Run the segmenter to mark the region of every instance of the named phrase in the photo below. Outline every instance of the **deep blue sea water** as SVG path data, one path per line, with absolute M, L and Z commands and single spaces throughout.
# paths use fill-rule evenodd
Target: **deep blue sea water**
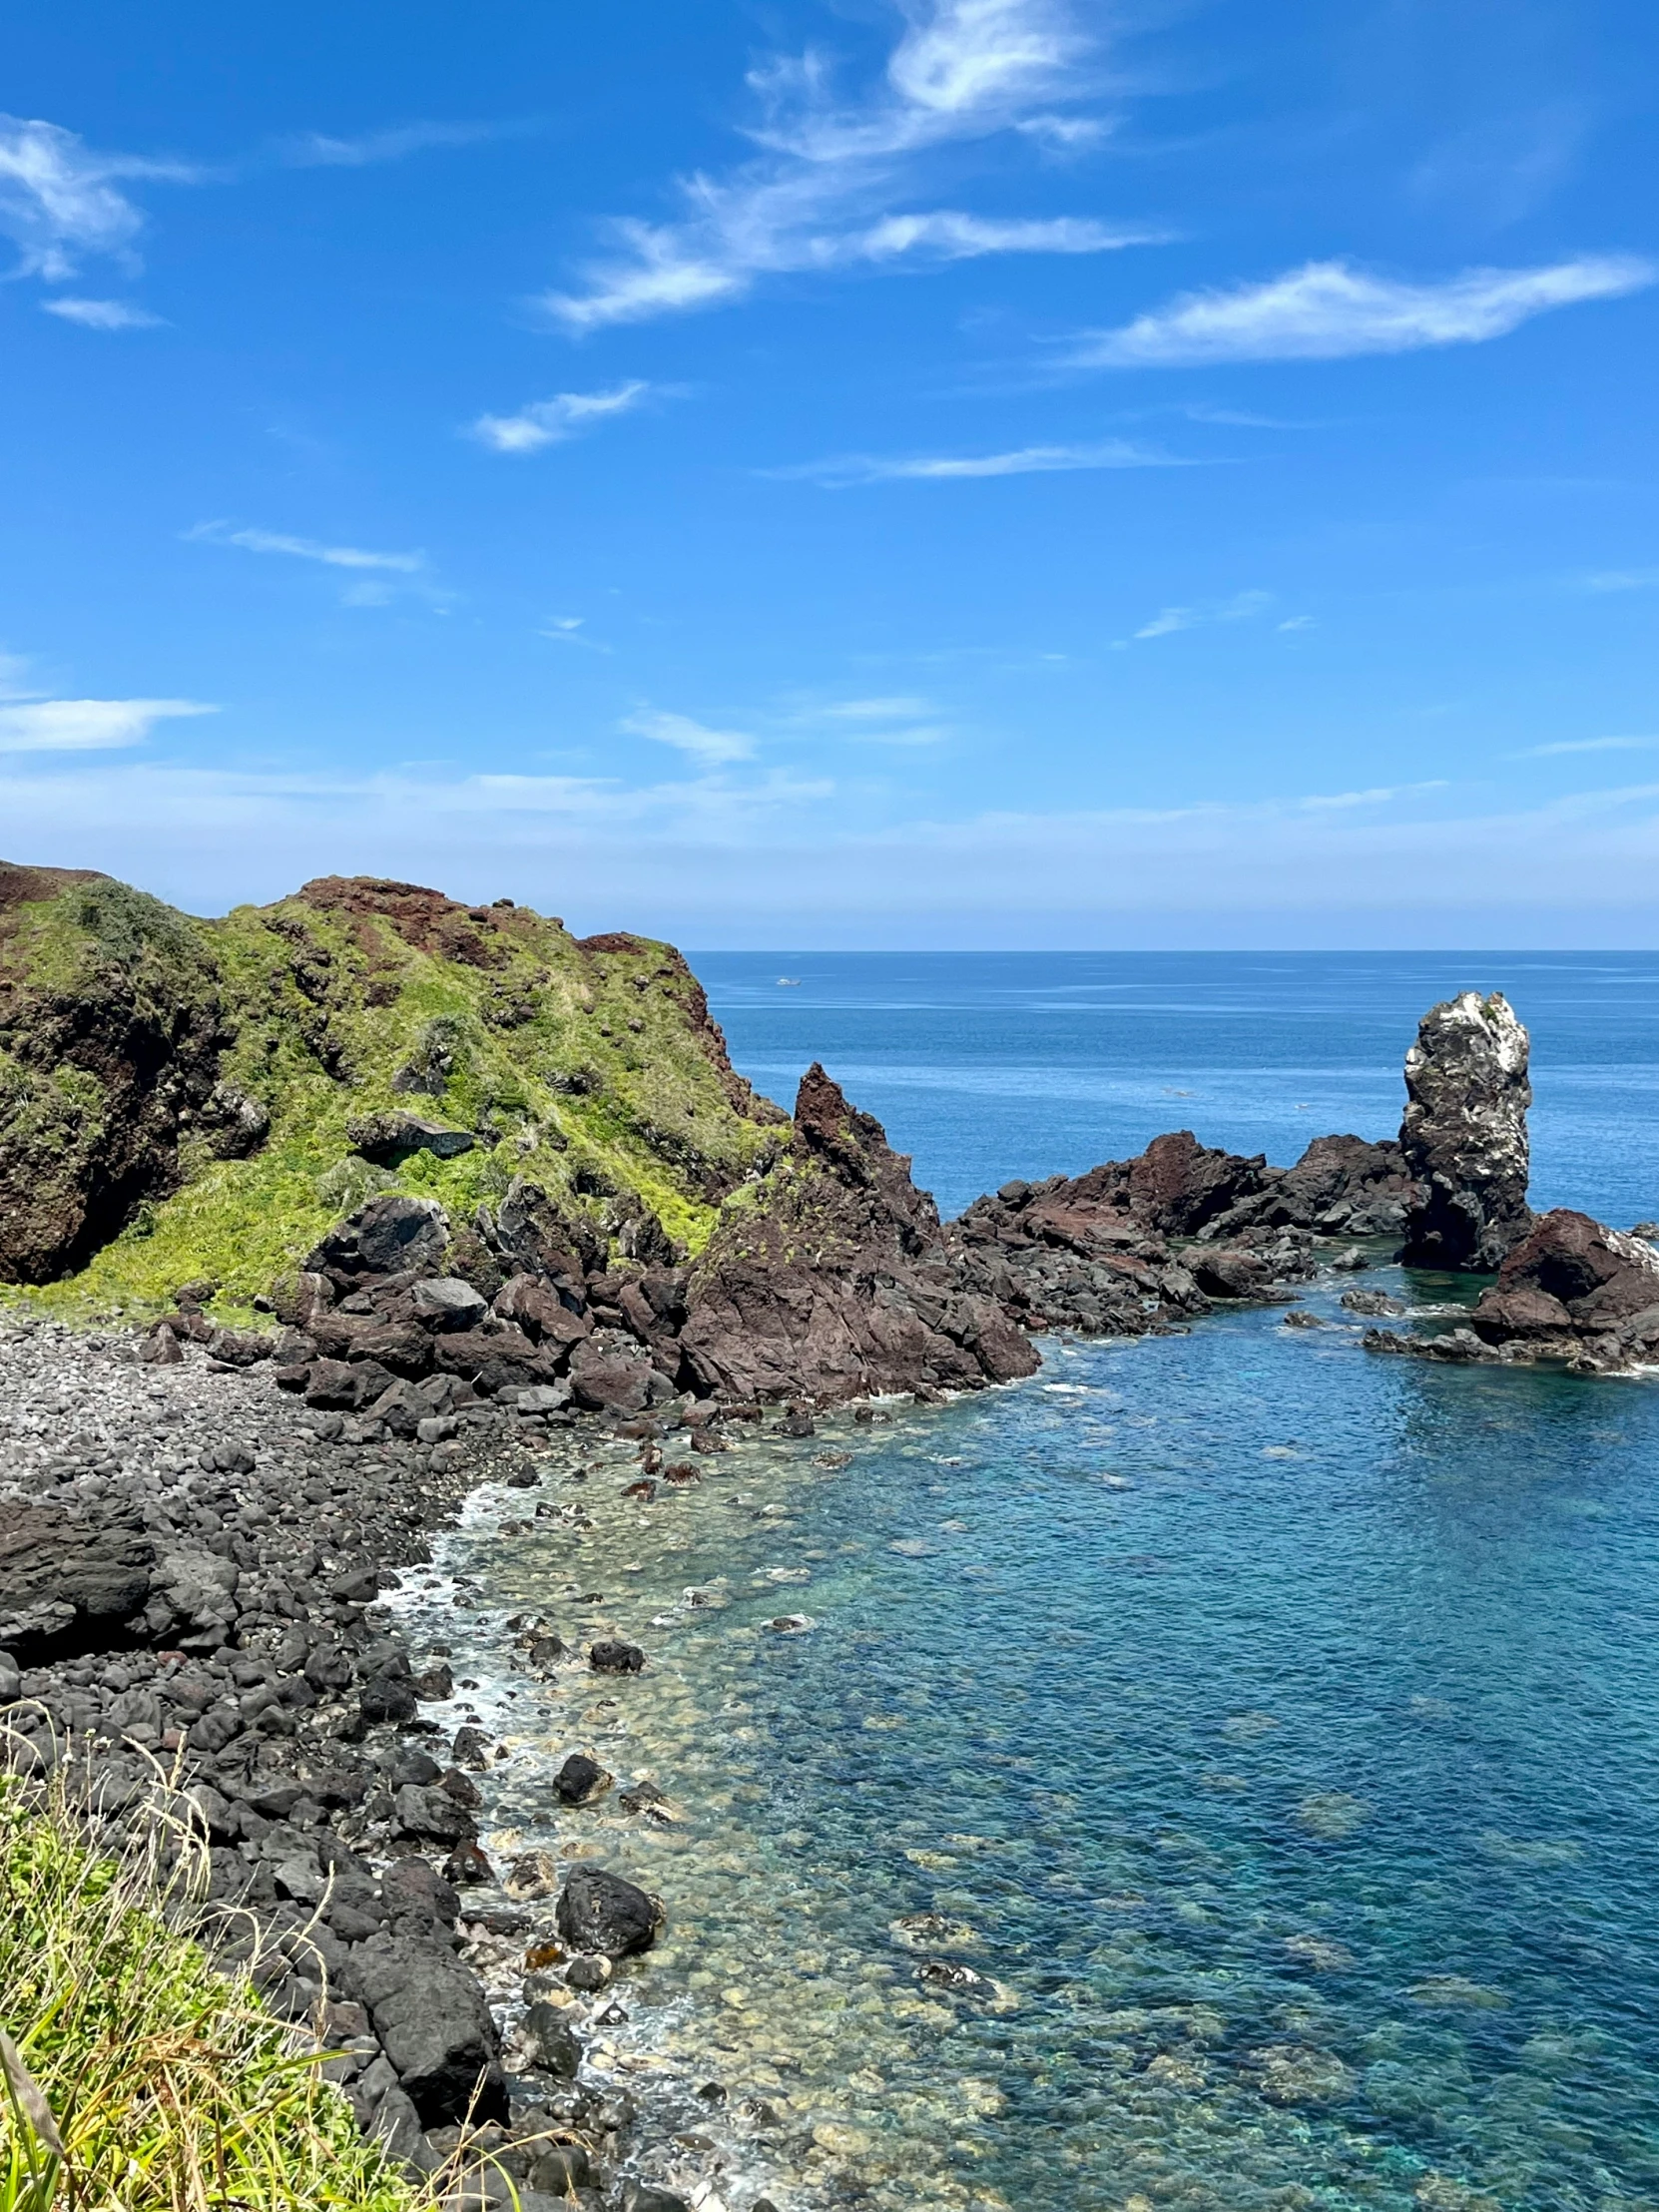
M 1130 1156 L 1163 1130 L 1191 1125 L 1205 1142 L 1289 1163 L 1313 1134 L 1350 1130 L 1373 1139 L 1397 1131 L 1403 1100 L 1400 1067 L 1422 1011 L 1460 989 L 1503 989 L 1532 1033 L 1534 1204 L 1580 1204 L 1622 1225 L 1659 1213 L 1659 954 L 1137 953 L 867 954 L 709 952 L 692 956 L 741 1069 L 787 1107 L 804 1068 L 821 1058 L 854 1101 L 883 1120 L 947 1215 L 1008 1177 L 1080 1172 L 1101 1159 Z
M 411 1593 L 485 1685 L 474 1704 L 518 1746 L 490 1808 L 502 1836 L 602 1858 L 664 1896 L 668 1934 L 600 2039 L 599 2061 L 646 2096 L 646 2169 L 734 2209 L 873 2206 L 877 2212 L 1648 2212 L 1659 2203 L 1659 1385 L 1374 1359 L 1337 1302 L 1343 1278 L 1309 1293 L 1326 1329 L 1289 1331 L 1276 1311 L 1229 1316 L 1141 1345 L 1053 1342 L 1032 1382 L 868 1427 L 839 1416 L 807 1441 L 752 1440 L 650 1507 L 623 1498 L 626 1446 L 548 1467 L 549 1521 L 524 1529 L 522 1493 L 480 1498 L 428 1591 Z M 948 1210 L 994 1182 L 1125 1154 L 1170 1124 L 1284 1161 L 1320 1130 L 1394 1126 L 1401 1052 L 1430 1000 L 1464 984 L 1505 987 L 1535 1036 L 1537 1197 L 1629 1220 L 1659 1212 L 1659 962 L 1652 957 L 742 956 L 698 959 L 740 1067 L 781 1099 L 814 1056 L 884 1120 Z M 613 1628 L 648 1646 L 647 1673 L 623 1687 L 572 1669 L 540 1691 L 489 1686 L 510 1609 L 534 1609 L 575 1639 Z M 547 1776 L 578 1745 L 668 1794 L 676 1823 L 554 1808 Z M 1445 1292 L 1382 1268 L 1374 1280 L 1417 1298 Z

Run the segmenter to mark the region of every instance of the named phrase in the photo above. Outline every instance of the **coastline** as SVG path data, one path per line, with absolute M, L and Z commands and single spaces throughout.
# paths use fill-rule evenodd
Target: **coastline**
M 861 1442 L 880 1445 L 890 1461 L 914 1462 L 923 1481 L 949 1485 L 952 1457 L 939 1458 L 930 1431 L 998 1420 L 992 1402 L 1047 1404 L 1066 1436 L 1077 1427 L 1075 1384 L 1067 1379 L 1070 1358 L 1084 1355 L 1088 1340 L 1045 1345 L 1046 1371 L 1018 1392 L 968 1395 L 941 1406 L 843 1408 L 821 1418 L 816 1434 L 793 1433 L 790 1413 L 730 1425 L 736 1448 L 698 1452 L 698 1484 L 662 1484 L 655 1499 L 628 1495 L 654 1439 L 629 1432 L 642 1424 L 591 1415 L 527 1419 L 498 1405 L 468 1424 L 439 1470 L 431 1468 L 432 1449 L 321 1440 L 318 1416 L 273 1385 L 269 1369 L 215 1368 L 200 1348 L 187 1348 L 183 1365 L 156 1373 L 133 1360 L 130 1340 L 102 1343 L 51 1324 L 0 1343 L 13 1418 L 14 1467 L 19 1426 L 29 1432 L 23 1473 L 52 1478 L 36 1495 L 80 1509 L 109 1505 L 120 1495 L 122 1472 L 98 1472 L 115 1458 L 151 1497 L 175 1492 L 179 1479 L 169 1470 L 211 1435 L 215 1448 L 242 1437 L 256 1444 L 256 1467 L 196 1487 L 246 1501 L 237 1509 L 290 1514 L 316 1533 L 315 1515 L 348 1504 L 349 1534 L 299 1593 L 314 1612 L 306 1627 L 361 1632 L 364 1644 L 350 1684 L 332 1686 L 316 1707 L 293 1708 L 294 1732 L 261 1718 L 202 1763 L 187 1728 L 186 1751 L 228 1808 L 254 1803 L 250 1784 L 273 1768 L 303 1768 L 307 1758 L 373 1765 L 377 1784 L 354 1805 L 327 1803 L 318 1822 L 305 1810 L 268 1796 L 269 1827 L 259 1836 L 221 1831 L 214 1839 L 231 1872 L 268 1865 L 277 1874 L 266 1924 L 277 1936 L 292 1936 L 317 1910 L 304 1896 L 303 1845 L 308 1837 L 319 1877 L 336 1843 L 370 1868 L 381 1902 L 395 1895 L 418 1857 L 430 1871 L 454 1846 L 428 1836 L 395 1835 L 403 1789 L 432 1790 L 414 1778 L 390 1790 L 387 1763 L 421 1750 L 447 1760 L 457 1729 L 485 1724 L 487 1763 L 461 1769 L 483 1800 L 469 1815 L 497 1876 L 544 1848 L 555 1854 L 554 1877 L 581 1863 L 605 1865 L 670 1898 L 671 1917 L 655 1955 L 621 1969 L 609 1991 L 568 1993 L 559 1981 L 562 1960 L 532 1970 L 542 1977 L 526 1989 L 525 1953 L 542 1941 L 557 1941 L 555 1887 L 533 1897 L 503 1896 L 487 1885 L 458 1886 L 454 1905 L 463 1950 L 456 1952 L 432 1902 L 443 1894 L 427 1879 L 420 1899 L 405 1893 L 376 1934 L 347 1920 L 346 1970 L 331 1994 L 346 2006 L 351 1954 L 366 1940 L 371 1958 L 387 1937 L 430 1961 L 439 1946 L 464 1970 L 474 1995 L 508 2016 L 507 2071 L 526 2126 L 559 2128 L 586 2181 L 565 2165 L 579 2202 L 629 2205 L 632 2212 L 671 2212 L 675 2204 L 693 2204 L 702 2212 L 752 2212 L 771 2201 L 814 2202 L 820 2180 L 831 2197 L 866 2156 L 857 2102 L 868 2061 L 848 2071 L 848 2106 L 843 2115 L 822 2091 L 808 2097 L 786 2068 L 772 2093 L 759 2068 L 722 2061 L 709 2025 L 730 2018 L 730 1985 L 717 1979 L 693 2000 L 685 1993 L 687 1955 L 708 1933 L 680 1923 L 675 1884 L 652 1879 L 659 1835 L 703 1887 L 734 1834 L 732 1817 L 708 1818 L 715 1797 L 756 1779 L 739 1773 L 726 1729 L 711 1743 L 693 1735 L 709 1787 L 695 1777 L 695 1763 L 660 1759 L 640 1717 L 674 1677 L 669 1651 L 679 1627 L 730 1627 L 740 1616 L 691 1602 L 712 1592 L 681 1590 L 688 1610 L 675 1622 L 653 1614 L 662 1573 L 626 1580 L 631 1564 L 653 1558 L 628 1533 L 654 1527 L 663 1540 L 656 1566 L 666 1572 L 676 1545 L 695 1529 L 706 1543 L 724 1543 L 719 1524 L 736 1516 L 789 1542 L 787 1510 L 799 1503 L 813 1520 L 813 1493 L 833 1485 Z M 856 1972 L 880 1971 L 881 2020 L 905 2004 L 986 2017 L 990 1996 L 962 1975 L 965 1992 L 951 1985 L 978 1952 L 957 1956 L 929 1926 L 913 1958 L 888 1924 Z M 348 2012 L 323 2024 L 347 2092 L 405 2156 L 426 2157 L 451 2150 L 454 2136 L 440 2125 L 423 2153 L 392 2083 L 374 2069 L 382 2056 Z M 1355 1278 L 1341 1268 L 1323 1272 L 1310 1303 L 1255 1317 L 1314 1353 L 1361 1350 L 1365 1314 L 1349 1302 L 1377 1296 L 1371 1289 L 1339 1291 Z M 430 1658 L 455 1674 L 451 1697 L 422 1696 L 411 1724 L 375 1719 L 353 1743 L 352 1705 L 388 1679 L 386 1655 L 397 1644 L 412 1673 Z M 21 1687 L 45 1692 L 74 1724 L 114 1718 L 119 1691 L 107 1680 L 75 1681 L 75 1662 L 63 1658 Z M 614 1771 L 615 1787 L 594 1806 L 566 1809 L 555 1804 L 551 1782 L 562 1754 L 585 1751 Z M 576 2060 L 559 2028 L 573 2026 L 590 2051 L 579 2087 L 570 2073 L 536 2066 L 525 2043 L 511 2033 L 527 2001 L 554 2006 L 539 2041 L 561 2070 Z M 253 1561 L 235 1595 L 247 1608 L 235 1621 L 256 1662 L 273 1657 L 274 1620 L 254 1597 L 262 1588 L 256 1526 Z M 159 1651 L 197 1642 L 183 1663 L 165 1660 L 129 1688 L 158 1690 L 211 1664 L 213 1631 L 173 1628 Z M 587 1642 L 612 1637 L 635 1640 L 646 1650 L 644 1676 L 594 1677 L 584 1663 Z M 777 2054 L 807 2047 L 776 2026 L 793 1984 L 794 1968 L 780 1954 L 754 2001 L 771 2021 Z M 822 1608 L 836 1612 L 835 1600 L 791 1572 L 765 1598 L 766 1607 L 800 1608 L 810 1630 Z M 464 1555 L 469 1545 L 512 1571 L 537 1600 L 514 1613 L 511 1590 L 490 1586 Z M 296 1452 L 311 1482 L 331 1476 L 330 1504 L 315 1507 L 282 1466 Z M 262 1688 L 220 1678 L 214 1708 L 260 1702 Z M 560 1632 L 568 1650 L 535 1660 L 522 1647 L 540 1631 Z M 621 1823 L 613 1816 L 642 1779 L 663 1791 L 666 1808 L 644 1796 Z M 510 1671 L 494 1679 L 471 1663 L 482 1643 L 503 1655 Z M 118 1449 L 124 1408 L 146 1412 L 145 1435 Z M 279 2006 L 305 1996 L 302 1969 L 273 1989 Z M 792 1647 L 790 1616 L 779 1613 L 777 1637 L 762 1642 L 781 1658 Z M 1240 1305 L 1217 1317 L 1223 1343 L 1252 1309 Z M 584 1556 L 580 1518 L 596 1523 L 604 1549 Z M 480 2147 L 513 2155 L 509 2139 L 491 2124 Z M 774 2097 L 781 2111 L 778 2129 L 749 2109 Z M 637 1853 L 613 1847 L 616 1836 L 629 1831 L 650 1842 Z M 591 1726 L 587 1718 L 600 1700 L 611 1704 L 611 1720 Z M 526 2190 L 527 2212 L 544 2212 L 545 2190 Z M 1108 1355 L 1136 1351 L 1132 1343 L 1097 1340 Z M 1451 1317 L 1412 1306 L 1411 1317 L 1431 1324 Z M 177 1426 L 150 1417 L 171 1407 L 186 1415 Z M 753 2056 L 758 2027 L 732 2039 Z M 1321 1330 L 1291 1317 L 1316 1310 L 1325 1317 Z M 17 1386 L 26 1374 L 39 1381 L 32 1402 Z M 454 1806 L 447 1815 L 462 1839 L 469 1824 Z M 251 1655 L 219 1644 L 227 1667 Z M 697 2095 L 704 2088 L 728 2091 L 730 2104 Z M 369 1902 L 354 1888 L 346 1903 L 347 1914 Z M 535 1821 L 521 1817 L 527 1796 L 540 1808 Z M 769 1533 L 767 1557 L 789 1558 Z M 350 1885 L 353 1870 L 342 1861 L 338 1887 Z M 134 1669 L 132 1654 L 116 1654 L 115 1667 Z M 417 1476 L 427 1483 L 424 1498 L 408 1487 Z M 66 1483 L 57 1476 L 72 1465 L 83 1470 Z M 630 2017 L 603 2022 L 614 2004 Z M 375 1568 L 372 1598 L 360 1578 Z M 814 1564 L 815 1584 L 834 1570 Z M 741 1878 L 755 1893 L 754 1863 Z M 123 1773 L 117 1761 L 108 1771 L 118 1787 Z M 168 1445 L 158 1446 L 156 1428 L 166 1429 Z M 454 1599 L 480 1608 L 468 1616 Z M 735 1873 L 714 1878 L 739 1887 Z M 334 1594 L 350 1582 L 354 1595 Z
M 212 1844 L 211 1905 L 225 1908 L 223 1961 L 245 1963 L 257 1946 L 234 1916 L 243 1909 L 260 1925 L 258 1982 L 277 2016 L 311 2024 L 360 2123 L 399 2159 L 429 2172 L 455 2149 L 455 2126 L 475 2093 L 493 2120 L 509 2117 L 497 2034 L 466 1948 L 490 1931 L 438 1871 L 475 1836 L 476 1772 L 491 1747 L 455 1741 L 422 1713 L 449 1684 L 442 1671 L 421 1675 L 376 1603 L 488 1479 L 526 1481 L 525 1424 L 503 1410 L 480 1407 L 449 1446 L 356 1442 L 274 1386 L 269 1366 L 226 1370 L 197 1350 L 161 1372 L 140 1364 L 130 1339 L 16 1320 L 0 1334 L 8 1482 L 0 1506 L 0 1703 L 8 1707 L 5 1763 L 24 1780 L 67 1766 L 88 1809 L 90 1839 L 112 1846 L 147 1815 L 158 1771 Z M 605 2173 L 614 2115 L 570 2087 L 570 2070 L 544 2075 L 563 2132 L 592 2138 L 594 2177 Z M 492 1917 L 521 1923 L 526 1944 L 554 1940 L 552 1896 Z M 585 2156 L 566 2161 L 559 2187 L 589 2177 Z M 547 2131 L 540 2112 L 519 2133 Z
M 501 1404 L 476 1406 L 446 1442 L 353 1441 L 339 1414 L 316 1413 L 275 1382 L 271 1365 L 229 1366 L 187 1340 L 179 1366 L 145 1365 L 132 1337 L 19 1314 L 0 1324 L 0 1389 L 8 1460 L 0 1517 L 0 1641 L 6 1765 L 22 1779 L 67 1767 L 89 1809 L 89 1838 L 111 1849 L 148 1816 L 157 1770 L 212 1848 L 211 1904 L 227 1913 L 220 1962 L 235 1967 L 260 1948 L 257 1982 L 276 2015 L 311 2028 L 363 2129 L 413 2170 L 431 2172 L 456 2154 L 460 2118 L 482 2079 L 484 2118 L 472 2146 L 513 2173 L 526 2212 L 560 2200 L 657 2212 L 708 2203 L 712 2177 L 684 2154 L 663 2174 L 664 2125 L 636 2134 L 630 2079 L 659 2072 L 656 2059 L 618 2042 L 629 1972 L 596 1996 L 564 1986 L 571 1949 L 556 1920 L 563 1876 L 607 1858 L 571 1833 L 545 1757 L 523 1757 L 531 1702 L 562 1678 L 625 1697 L 632 1677 L 591 1675 L 585 1647 L 614 1634 L 661 1642 L 622 1596 L 584 1622 L 581 1641 L 538 1665 L 520 1632 L 507 1678 L 464 1677 L 432 1602 L 454 1603 L 440 1555 L 474 1518 L 506 1537 L 528 1523 L 557 1545 L 564 1480 L 574 1473 L 621 1500 L 651 1443 L 597 1412 L 523 1416 Z M 739 1475 L 747 1443 L 802 1464 L 844 1461 L 798 1411 L 732 1422 L 733 1444 L 703 1431 L 699 1465 L 712 1480 Z M 618 1770 L 615 1795 L 643 1831 L 681 1821 L 671 1774 L 657 1786 Z M 54 1627 L 24 1603 L 29 1569 L 95 1609 Z M 541 1817 L 498 1841 L 491 1806 L 527 1786 L 541 1790 Z M 845 1408 L 835 1421 L 858 1436 L 894 1420 L 898 1405 Z M 148 1556 L 151 1595 L 142 1613 L 110 1583 Z M 553 2132 L 564 2142 L 555 2171 L 512 2152 Z M 656 2142 L 656 2182 L 630 2174 L 637 2152 Z M 779 1634 L 813 1623 L 780 1614 Z M 259 1923 L 258 1946 L 232 1915 Z

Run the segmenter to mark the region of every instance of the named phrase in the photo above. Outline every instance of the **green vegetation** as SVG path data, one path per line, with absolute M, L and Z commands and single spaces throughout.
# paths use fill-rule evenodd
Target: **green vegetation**
M 16 1222 L 11 1254 L 0 1232 L 0 1279 L 34 1283 L 47 1305 L 78 1314 L 140 1313 L 168 1302 L 179 1283 L 205 1277 L 221 1284 L 225 1309 L 246 1308 L 372 1188 L 397 1188 L 440 1199 L 461 1222 L 523 1175 L 612 1235 L 644 1208 L 689 1256 L 703 1250 L 725 1198 L 779 1157 L 789 1125 L 732 1072 L 694 976 L 671 946 L 629 936 L 577 941 L 560 922 L 508 904 L 474 909 L 401 885 L 329 877 L 276 904 L 200 922 L 116 882 L 73 883 L 0 902 L 0 1224 Z M 475 1136 L 475 1148 L 449 1160 L 415 1151 L 376 1167 L 353 1144 L 370 1117 L 405 1113 Z
M 431 2204 L 358 2135 L 350 2107 L 321 2073 L 319 2055 L 266 2011 L 246 1978 L 228 1979 L 213 1969 L 199 1945 L 169 1923 L 185 1906 L 200 1856 L 177 1830 L 172 1880 L 158 1876 L 162 1855 L 153 1849 L 121 1863 L 89 1854 L 61 1786 L 42 1793 L 7 1780 L 0 1783 L 0 2020 L 13 2045 L 0 2041 L 0 2212 L 414 2212 Z

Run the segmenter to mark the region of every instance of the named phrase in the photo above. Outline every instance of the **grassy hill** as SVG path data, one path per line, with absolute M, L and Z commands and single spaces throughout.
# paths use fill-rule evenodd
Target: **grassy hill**
M 368 878 L 321 878 L 278 902 L 201 921 L 104 875 L 0 864 L 0 1283 L 43 1287 L 50 1302 L 91 1314 L 142 1312 L 193 1279 L 211 1279 L 231 1306 L 261 1295 L 371 1190 L 399 1189 L 440 1199 L 458 1222 L 525 1176 L 626 1251 L 700 1253 L 729 1194 L 766 1171 L 791 1144 L 789 1119 L 734 1073 L 697 980 L 672 946 L 626 933 L 575 939 L 560 921 L 506 901 L 470 908 L 422 887 Z

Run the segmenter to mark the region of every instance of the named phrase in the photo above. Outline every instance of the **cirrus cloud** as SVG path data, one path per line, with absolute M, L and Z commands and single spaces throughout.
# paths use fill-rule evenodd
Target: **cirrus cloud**
M 1096 38 L 1070 0 L 905 0 L 906 28 L 889 53 L 879 81 L 853 100 L 836 98 L 828 64 L 818 55 L 778 60 L 750 76 L 764 113 L 747 135 L 763 152 L 721 176 L 697 175 L 679 184 L 683 213 L 678 221 L 617 220 L 607 227 L 618 251 L 581 269 L 579 288 L 546 292 L 541 307 L 575 333 L 738 299 L 766 276 L 871 267 L 927 266 L 1002 254 L 1092 254 L 1167 238 L 1164 229 L 1075 218 L 997 219 L 953 209 L 906 210 L 893 204 L 915 196 L 918 161 L 932 149 L 1009 132 L 1081 144 L 1094 127 L 1053 112 L 1094 89 L 1084 66 Z
M 226 545 L 261 554 L 288 556 L 342 569 L 416 574 L 426 567 L 425 555 L 419 552 L 399 553 L 378 552 L 347 545 L 333 545 L 303 537 L 257 528 L 235 528 L 221 520 L 200 524 L 186 534 L 189 539 Z
M 43 310 L 85 327 L 102 330 L 117 330 L 161 326 L 163 318 L 131 303 L 114 300 L 61 295 L 42 301 Z
M 160 720 L 206 716 L 219 712 L 213 705 L 182 699 L 144 699 L 110 700 L 84 699 L 76 700 L 37 700 L 0 706 L 0 753 L 12 754 L 114 750 L 141 744 Z
M 637 378 L 610 389 L 587 393 L 565 392 L 527 405 L 511 416 L 483 414 L 469 427 L 472 436 L 498 453 L 523 454 L 540 450 L 551 444 L 568 441 L 596 423 L 636 408 L 653 388 Z
M 1263 283 L 1189 293 L 1116 329 L 1085 334 L 1068 355 L 1073 366 L 1117 367 L 1201 365 L 1220 362 L 1339 358 L 1489 340 L 1506 334 L 1537 314 L 1571 304 L 1620 296 L 1652 284 L 1659 273 L 1654 264 L 1632 254 L 1583 257 L 1531 270 L 1475 269 L 1438 281 L 1412 282 L 1369 274 L 1344 261 L 1313 262 Z
M 991 454 L 891 457 L 851 455 L 764 471 L 774 479 L 810 481 L 832 489 L 889 481 L 959 481 L 1083 470 L 1188 466 L 1187 460 L 1125 439 L 1109 439 L 1092 443 L 1028 446 Z
M 706 768 L 713 769 L 753 758 L 756 748 L 754 739 L 742 733 L 716 730 L 680 713 L 643 709 L 623 720 L 619 727 L 628 734 L 640 736 L 687 754 Z

